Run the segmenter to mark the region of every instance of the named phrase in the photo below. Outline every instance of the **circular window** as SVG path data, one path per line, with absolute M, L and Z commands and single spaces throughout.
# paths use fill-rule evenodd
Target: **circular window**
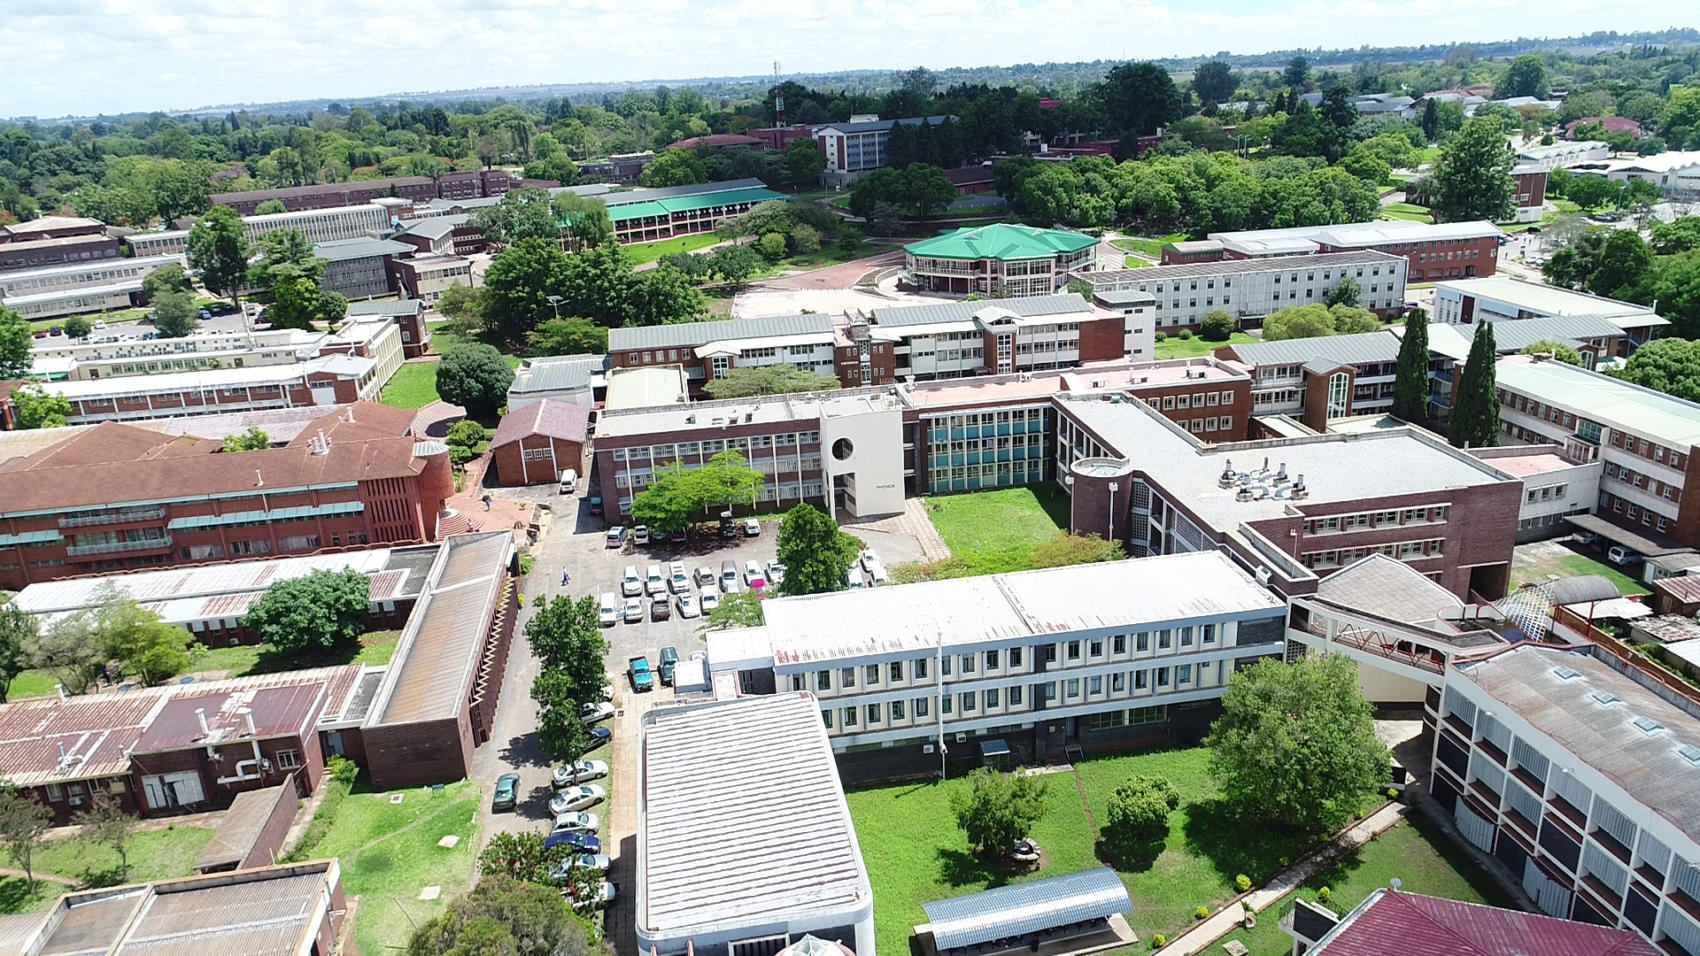
M 854 454 L 854 445 L 848 438 L 839 438 L 832 444 L 832 453 L 835 460 L 846 461 Z

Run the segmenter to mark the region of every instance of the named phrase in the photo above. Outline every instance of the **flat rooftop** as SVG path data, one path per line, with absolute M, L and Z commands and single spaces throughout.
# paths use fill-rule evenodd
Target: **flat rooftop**
M 1548 452 L 1537 452 L 1532 454 L 1513 456 L 1488 458 L 1482 459 L 1498 470 L 1516 478 L 1528 478 L 1583 467 L 1557 454 Z
M 1387 264 L 1400 262 L 1402 258 L 1371 250 L 1353 251 L 1312 255 L 1288 255 L 1251 259 L 1239 259 L 1082 273 L 1077 277 L 1098 287 L 1128 287 L 1169 280 L 1283 271 L 1304 270 L 1362 264 Z
M 635 368 L 614 368 L 608 373 L 606 395 L 604 405 L 606 411 L 682 406 L 686 402 L 688 394 L 688 381 L 682 365 L 675 365 Z
M 1447 291 L 1494 300 L 1548 316 L 1597 316 L 1610 320 L 1635 319 L 1632 325 L 1667 324 L 1650 307 L 1504 276 L 1481 278 L 1445 280 L 1436 283 L 1436 294 Z M 1625 324 L 1621 321 L 1614 321 L 1620 328 Z
M 321 372 L 357 374 L 355 366 L 369 366 L 373 360 L 342 355 L 300 363 L 153 374 L 89 380 L 66 380 L 43 383 L 43 388 L 73 401 L 89 401 L 141 394 L 153 394 L 212 389 L 234 389 L 287 386 L 304 381 L 309 375 Z
M 1422 494 L 1511 481 L 1486 464 L 1412 428 L 1384 429 L 1362 434 L 1344 434 L 1203 446 L 1140 402 L 1076 401 L 1066 401 L 1061 408 L 1098 436 L 1214 528 L 1224 532 L 1237 529 L 1242 523 L 1293 514 L 1326 512 L 1318 506 L 1366 499 Z M 1240 502 L 1234 490 L 1219 488 L 1218 480 L 1231 461 L 1236 471 L 1259 470 L 1265 458 L 1272 473 L 1283 463 L 1290 477 L 1304 476 L 1309 494 L 1302 502 L 1279 496 Z
M 1482 238 L 1501 235 L 1502 231 L 1490 222 L 1482 221 L 1432 224 L 1398 220 L 1208 233 L 1208 239 L 1220 241 L 1224 247 L 1252 255 L 1278 254 L 1325 245 L 1338 247 L 1367 246 Z
M 606 439 L 700 431 L 720 432 L 728 424 L 774 424 L 795 422 L 805 426 L 823 418 L 869 411 L 902 409 L 902 403 L 885 388 L 867 388 L 701 402 L 605 412 L 597 424 L 597 439 Z
M 1113 628 L 1138 630 L 1175 622 L 1229 618 L 1258 618 L 1279 614 L 1285 605 L 1219 551 L 1213 550 L 1050 569 L 774 599 L 764 603 L 766 633 L 775 665 L 794 665 L 897 652 L 999 641 L 1018 641 L 1045 634 Z
M 1557 361 L 1536 361 L 1533 356 L 1505 356 L 1496 363 L 1497 386 L 1561 408 L 1574 409 L 1580 416 L 1669 445 L 1689 447 L 1700 443 L 1700 405 L 1598 373 Z
M 1606 776 L 1638 801 L 1692 839 L 1700 839 L 1700 787 L 1695 786 L 1700 770 L 1700 719 L 1595 656 L 1588 650 L 1574 651 L 1524 643 L 1496 656 L 1458 666 L 1455 670 L 1559 744 L 1584 763 Z M 1617 698 L 1601 705 L 1595 693 Z M 1637 725 L 1637 721 L 1652 722 L 1651 733 Z
M 699 936 L 843 913 L 847 924 L 857 922 L 854 911 L 872 907 L 872 890 L 816 699 L 808 693 L 785 693 L 649 711 L 642 719 L 638 840 L 637 928 L 641 941 Z

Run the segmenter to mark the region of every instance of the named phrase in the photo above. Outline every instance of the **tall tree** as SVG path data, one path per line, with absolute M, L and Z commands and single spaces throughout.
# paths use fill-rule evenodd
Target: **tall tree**
M 66 427 L 73 409 L 70 401 L 58 392 L 49 392 L 38 382 L 16 388 L 12 394 L 16 426 L 20 430 Z
M 732 368 L 725 377 L 708 382 L 704 390 L 710 397 L 718 400 L 753 396 L 837 390 L 842 385 L 836 376 L 819 374 L 787 364 L 766 366 L 741 366 Z
M 1210 749 L 1210 772 L 1229 801 L 1254 818 L 1308 833 L 1326 832 L 1348 821 L 1389 775 L 1389 753 L 1376 736 L 1372 709 L 1360 690 L 1356 664 L 1343 654 L 1304 657 L 1291 664 L 1266 658 L 1233 675 L 1222 699 L 1223 715 L 1215 722 L 1205 743 Z
M 1465 367 L 1458 380 L 1448 434 L 1449 443 L 1460 448 L 1490 447 L 1498 445 L 1500 433 L 1499 404 L 1496 383 L 1496 345 L 1491 321 L 1478 324 Z
M 240 305 L 240 292 L 247 281 L 251 246 L 244 233 L 244 224 L 236 212 L 227 206 L 214 206 L 196 223 L 187 240 L 189 262 L 200 274 L 201 282 L 210 292 L 230 299 L 233 304 Z
M 577 318 L 547 319 L 526 335 L 529 351 L 532 356 L 554 356 L 584 354 L 607 354 L 608 330 L 587 319 Z
M 1281 79 L 1282 85 L 1292 90 L 1303 92 L 1308 86 L 1310 71 L 1310 65 L 1308 59 L 1301 55 L 1295 55 L 1284 69 Z
M 1430 210 L 1439 222 L 1453 222 L 1473 220 L 1508 221 L 1515 213 L 1515 182 L 1509 175 L 1516 159 L 1498 125 L 1489 118 L 1468 120 L 1457 135 L 1442 147 L 1442 155 L 1431 177 L 1433 195 Z
M 193 287 L 184 266 L 172 263 L 153 270 L 143 279 L 143 292 L 152 299 L 170 291 L 193 292 Z
M 533 681 L 531 696 L 539 707 L 537 731 L 539 746 L 551 760 L 566 763 L 576 761 L 589 749 L 590 740 L 587 728 L 580 716 L 579 709 L 586 699 L 576 694 L 572 683 L 563 670 L 545 668 Z
M 568 298 L 569 273 L 575 268 L 557 244 L 536 237 L 520 241 L 497 256 L 486 273 L 484 290 L 478 296 L 482 317 L 488 330 L 503 341 L 517 343 L 543 320 L 554 316 L 555 308 L 547 301 L 550 295 Z
M 1508 68 L 1505 76 L 1496 87 L 1495 95 L 1501 98 L 1530 97 L 1545 99 L 1549 94 L 1544 63 L 1538 55 L 1528 54 L 1516 57 Z
M 597 598 L 587 595 L 576 600 L 564 595 L 558 595 L 541 606 L 526 625 L 524 632 L 531 650 L 546 670 L 560 674 L 572 699 L 582 703 L 598 700 L 605 681 L 604 659 L 609 646 L 600 626 Z
M 779 591 L 786 596 L 821 593 L 846 589 L 850 565 L 858 558 L 860 549 L 855 539 L 840 530 L 831 517 L 807 503 L 794 506 L 783 518 L 776 546 L 778 559 L 787 569 Z
M 1700 401 L 1700 341 L 1672 338 L 1653 340 L 1640 347 L 1629 359 L 1621 371 L 1615 373 L 1616 377 L 1632 383 L 1690 401 Z
M 959 789 L 951 792 L 949 802 L 959 827 L 965 832 L 969 845 L 978 853 L 1002 854 L 1027 835 L 1045 812 L 1049 795 L 1049 783 L 1044 777 L 1020 773 L 1006 774 L 990 767 L 979 767 L 969 774 L 967 791 Z
M 1209 107 L 1228 102 L 1237 90 L 1240 78 L 1225 61 L 1215 60 L 1202 64 L 1195 70 L 1192 81 L 1192 88 L 1202 107 Z
M 573 913 L 570 903 L 553 887 L 521 882 L 503 874 L 484 876 L 473 889 L 451 901 L 444 913 L 419 925 L 407 943 L 403 956 L 593 956 L 603 951 L 594 939 L 591 925 Z
M 1407 316 L 1398 356 L 1393 415 L 1407 422 L 1422 423 L 1428 419 L 1428 401 L 1430 389 L 1428 336 L 1427 332 L 1428 316 L 1422 308 L 1413 308 Z
M 12 681 L 29 666 L 26 649 L 36 636 L 39 626 L 35 616 L 9 602 L 0 606 L 0 703 L 5 703 Z
M 786 149 L 785 157 L 787 172 L 791 185 L 798 188 L 809 186 L 818 185 L 826 167 L 826 158 L 817 142 L 811 138 L 801 138 L 792 142 Z
M 1153 134 L 1157 128 L 1183 115 L 1183 99 L 1168 72 L 1157 63 L 1122 64 L 1112 68 L 1094 89 L 1095 96 L 1106 119 L 1107 128 L 1142 135 Z
M 26 639 L 24 650 L 30 667 L 50 671 L 68 694 L 81 694 L 103 669 L 107 661 L 99 638 L 98 615 L 92 608 L 60 616 L 41 626 L 35 635 Z
M 936 210 L 947 206 L 956 199 L 955 187 L 938 166 L 921 162 L 911 165 L 904 173 L 904 193 L 907 200 L 914 205 L 921 219 L 927 218 Z
M 29 896 L 36 896 L 36 882 L 33 875 L 33 855 L 45 840 L 46 834 L 52 823 L 52 813 L 47 807 L 9 784 L 0 784 L 0 843 L 14 863 L 25 871 Z
M 31 349 L 33 342 L 33 330 L 30 322 L 14 311 L 0 307 L 0 381 L 12 380 L 24 377 L 30 370 L 33 364 Z
M 1588 290 L 1597 295 L 1635 301 L 1644 301 L 1651 298 L 1648 286 L 1652 278 L 1654 258 L 1649 247 L 1635 230 L 1612 230 L 1605 241 L 1594 268 L 1587 281 Z
M 161 293 L 153 300 L 155 333 L 157 337 L 168 339 L 182 338 L 192 335 L 200 324 L 191 294 L 182 290 L 171 289 Z
M 126 594 L 116 592 L 105 596 L 99 615 L 99 638 L 104 657 L 119 663 L 124 674 L 145 686 L 156 684 L 185 670 L 191 661 L 190 647 L 194 639 L 187 629 L 163 622 L 157 612 L 143 608 Z
M 323 570 L 273 584 L 249 611 L 244 623 L 281 653 L 291 654 L 351 645 L 363 633 L 371 604 L 369 577 L 351 568 L 338 571 Z
M 514 380 L 514 372 L 503 355 L 493 346 L 476 342 L 459 345 L 438 363 L 435 377 L 437 392 L 443 400 L 461 406 L 472 419 L 493 417 L 505 403 L 507 390 Z
M 705 183 L 709 181 L 709 174 L 703 159 L 693 149 L 675 148 L 666 150 L 644 167 L 641 176 L 642 185 L 649 188 L 672 187 Z
M 117 800 L 107 794 L 96 794 L 93 799 L 91 808 L 79 814 L 76 819 L 83 835 L 95 842 L 109 845 L 120 856 L 119 882 L 127 882 L 129 877 L 128 845 L 137 819 L 124 810 Z

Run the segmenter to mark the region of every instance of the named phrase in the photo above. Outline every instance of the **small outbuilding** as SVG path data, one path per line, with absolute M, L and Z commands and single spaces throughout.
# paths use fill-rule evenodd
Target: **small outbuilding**
M 924 956 L 956 956 L 1017 949 L 1041 949 L 1052 954 L 1083 953 L 1126 946 L 1137 941 L 1122 914 L 1132 911 L 1132 902 L 1120 877 L 1112 869 L 1103 867 L 1078 873 L 1000 887 L 973 894 L 922 905 L 929 921 L 913 929 Z
M 496 471 L 497 482 L 503 486 L 516 486 L 555 483 L 567 469 L 584 474 L 584 449 L 589 430 L 590 408 L 575 403 L 546 399 L 505 415 L 497 428 L 489 448 Z

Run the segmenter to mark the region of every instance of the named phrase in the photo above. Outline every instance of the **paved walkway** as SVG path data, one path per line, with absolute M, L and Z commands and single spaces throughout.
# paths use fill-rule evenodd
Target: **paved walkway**
M 927 515 L 923 499 L 917 497 L 905 498 L 905 511 L 899 514 L 846 523 L 846 527 L 854 529 L 868 529 L 910 536 L 918 542 L 925 560 L 930 563 L 949 558 L 952 553 Z
M 1245 905 L 1260 913 L 1294 891 L 1334 859 L 1370 841 L 1405 818 L 1409 808 L 1400 803 L 1390 803 L 1335 837 L 1329 845 L 1279 873 L 1262 887 L 1245 895 L 1240 902 L 1231 903 L 1177 937 L 1157 952 L 1163 956 L 1192 956 L 1207 949 L 1218 940 L 1242 926 Z

